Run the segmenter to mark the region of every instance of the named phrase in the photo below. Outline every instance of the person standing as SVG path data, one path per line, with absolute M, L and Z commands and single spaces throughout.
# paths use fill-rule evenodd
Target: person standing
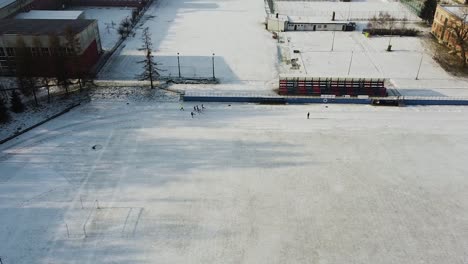
M 191 112 L 191 117 L 194 118 L 194 112 Z
M 184 111 L 184 108 L 182 104 L 180 106 L 180 111 Z
M 310 112 L 308 112 L 307 114 L 307 118 L 308 120 L 310 116 Z

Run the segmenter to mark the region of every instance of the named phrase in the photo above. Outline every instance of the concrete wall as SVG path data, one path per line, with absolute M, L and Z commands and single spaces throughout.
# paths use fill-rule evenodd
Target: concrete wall
M 278 19 L 275 17 L 268 17 L 267 20 L 267 30 L 277 32 L 284 32 L 287 23 L 288 22 L 283 19 Z

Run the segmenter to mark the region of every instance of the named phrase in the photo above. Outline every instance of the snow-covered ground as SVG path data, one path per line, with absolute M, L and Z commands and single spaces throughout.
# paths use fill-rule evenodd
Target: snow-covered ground
M 265 7 L 263 1 L 242 0 L 226 1 L 208 0 L 204 1 L 188 0 L 158 0 L 147 10 L 135 37 L 129 38 L 123 43 L 124 47 L 114 55 L 100 73 L 99 78 L 104 79 L 133 79 L 141 71 L 142 65 L 137 62 L 142 60 L 142 52 L 138 50 L 142 46 L 141 33 L 143 28 L 149 27 L 152 37 L 156 59 L 160 63 L 163 70 L 161 74 L 167 76 L 178 76 L 178 70 L 177 53 L 180 53 L 181 76 L 186 77 L 212 77 L 212 54 L 215 53 L 215 76 L 223 82 L 242 86 L 246 89 L 270 89 L 276 84 L 277 72 L 277 64 L 276 47 L 271 35 L 265 29 Z
M 437 62 L 433 60 L 431 51 L 425 48 L 424 39 L 413 37 L 389 37 L 372 37 L 368 38 L 359 32 L 336 32 L 332 52 L 333 32 L 287 32 L 280 34 L 286 43 L 281 44 L 281 56 L 285 58 L 298 58 L 301 65 L 300 70 L 294 70 L 285 63 L 281 63 L 281 72 L 288 74 L 305 74 L 309 76 L 324 77 L 361 77 L 388 78 L 394 86 L 398 88 L 403 95 L 434 96 L 459 96 L 468 97 L 468 80 L 464 78 L 458 78 L 451 75 L 441 68 Z M 393 52 L 385 51 L 390 40 Z M 302 53 L 294 54 L 293 50 L 298 50 Z M 419 74 L 418 69 L 422 57 L 422 62 Z
M 206 111 L 192 119 L 187 111 L 180 111 L 178 102 L 139 102 L 120 100 L 94 100 L 0 147 L 0 232 L 1 258 L 5 264 L 84 263 L 371 263 L 433 264 L 466 262 L 468 243 L 468 186 L 466 161 L 468 157 L 468 109 L 464 107 L 375 108 L 370 106 L 314 105 L 292 106 L 267 106 L 243 104 L 205 104 Z M 311 112 L 311 120 L 306 119 L 306 112 Z
M 0 141 L 14 135 L 43 121 L 61 112 L 70 107 L 79 103 L 87 98 L 85 93 L 81 94 L 77 93 L 78 87 L 68 87 L 72 95 L 68 97 L 64 97 L 65 91 L 56 87 L 51 87 L 50 90 L 51 100 L 49 104 L 47 101 L 47 91 L 44 86 L 36 91 L 39 106 L 35 106 L 34 99 L 32 96 L 28 97 L 22 97 L 22 101 L 25 106 L 25 111 L 22 113 L 15 113 L 9 110 L 11 117 L 10 123 L 0 124 Z M 1 84 L 7 86 L 12 85 L 12 79 L 6 78 L 1 78 Z M 3 93 L 2 98 L 8 103 L 7 107 L 9 108 L 10 97 L 9 93 Z
M 393 17 L 399 19 L 406 19 L 412 21 L 420 21 L 420 18 L 408 9 L 400 2 L 374 1 L 341 2 L 315 1 L 308 2 L 298 1 L 276 1 L 275 4 L 277 12 L 283 15 L 298 17 L 309 18 L 313 17 L 313 19 L 320 20 L 331 21 L 333 12 L 335 12 L 335 16 L 336 20 L 368 20 L 374 16 L 378 17 L 380 12 L 389 14 Z
M 98 20 L 98 24 L 101 40 L 101 45 L 104 50 L 108 50 L 112 49 L 119 39 L 120 35 L 118 34 L 117 30 L 121 21 L 127 17 L 130 18 L 131 16 L 132 8 L 116 7 L 73 7 L 73 10 L 80 10 L 84 11 L 85 17 L 87 19 L 94 19 Z

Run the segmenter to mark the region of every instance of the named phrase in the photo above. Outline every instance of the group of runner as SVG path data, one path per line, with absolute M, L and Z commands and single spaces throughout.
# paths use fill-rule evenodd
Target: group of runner
M 193 111 L 191 111 L 191 113 L 190 114 L 193 119 L 197 112 L 198 113 L 204 112 L 202 111 L 206 109 L 205 108 L 203 104 L 202 103 L 200 108 L 198 105 L 196 105 L 193 107 Z M 180 107 L 180 111 L 184 111 L 184 108 L 182 104 Z

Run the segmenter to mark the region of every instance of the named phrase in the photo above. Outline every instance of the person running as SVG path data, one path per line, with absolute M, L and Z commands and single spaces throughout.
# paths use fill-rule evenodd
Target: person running
M 310 112 L 308 112 L 307 114 L 307 118 L 308 120 L 310 116 Z
M 194 118 L 194 114 L 195 116 L 194 112 L 191 112 L 191 117 Z
M 180 111 L 184 111 L 184 108 L 182 104 L 180 106 Z
M 193 107 L 194 111 L 196 111 L 196 106 Z
M 200 112 L 200 110 L 197 104 L 196 109 L 197 110 L 195 111 Z
M 201 106 L 203 111 L 205 108 L 203 104 Z

